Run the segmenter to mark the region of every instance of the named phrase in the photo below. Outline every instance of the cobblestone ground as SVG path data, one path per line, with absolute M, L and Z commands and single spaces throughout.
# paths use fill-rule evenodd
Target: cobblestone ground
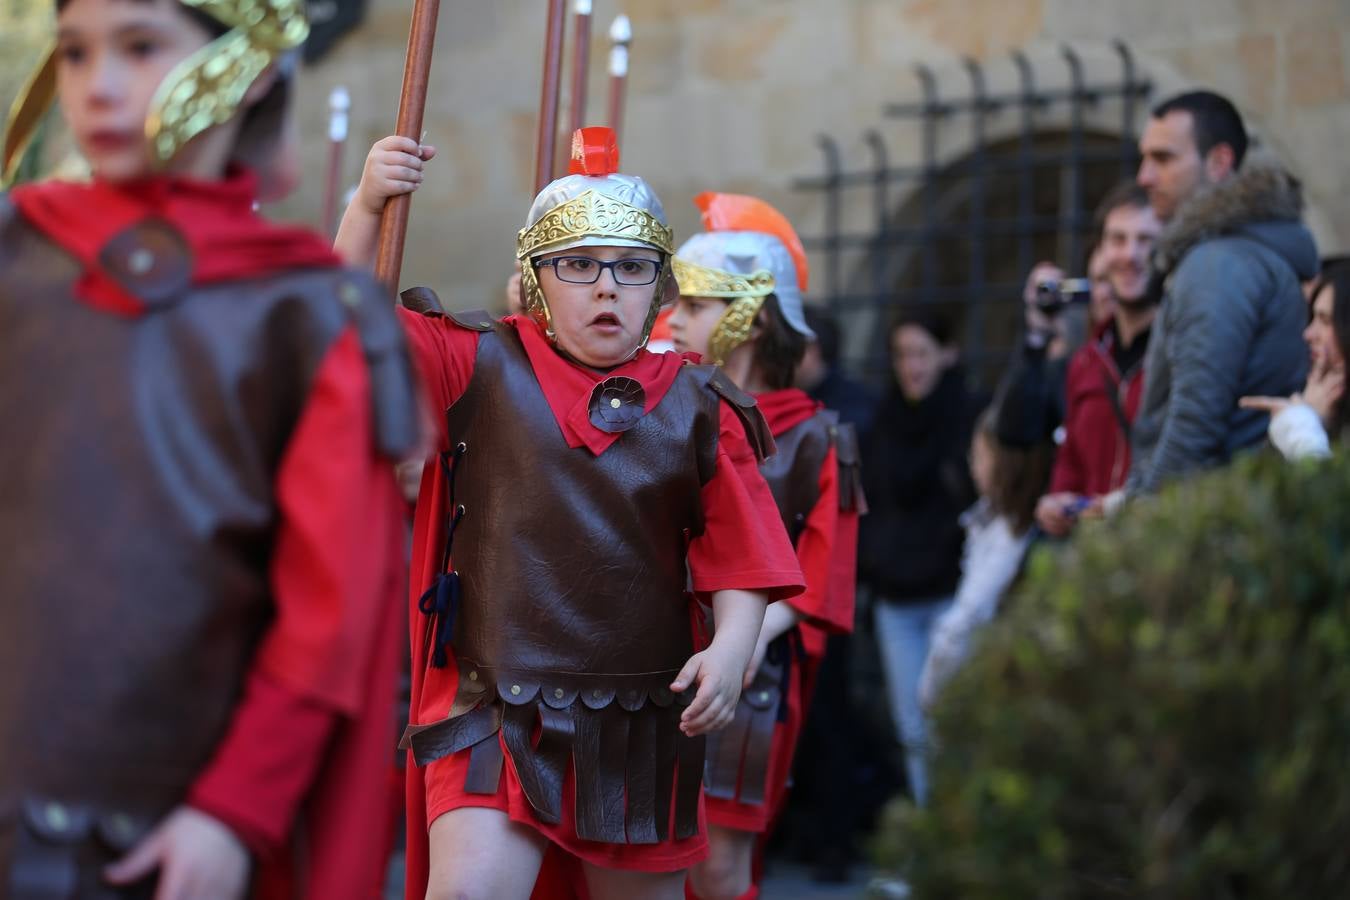
M 806 868 L 778 862 L 774 864 L 762 886 L 761 900 L 853 900 L 864 897 L 866 886 L 872 873 L 862 867 L 855 867 L 851 881 L 845 884 L 823 885 L 813 883 Z M 384 900 L 403 900 L 402 861 L 400 857 L 391 863 Z
M 809 869 L 778 863 L 769 872 L 762 885 L 761 900 L 844 900 L 864 897 L 866 887 L 872 873 L 861 867 L 854 867 L 852 880 L 845 884 L 822 885 L 812 882 L 809 877 Z

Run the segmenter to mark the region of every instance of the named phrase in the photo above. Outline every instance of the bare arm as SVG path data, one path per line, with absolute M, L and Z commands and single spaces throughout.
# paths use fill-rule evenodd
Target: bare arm
M 374 267 L 382 211 L 388 198 L 415 191 L 422 183 L 424 164 L 435 156 L 435 147 L 420 145 L 408 137 L 390 136 L 377 141 L 368 155 L 356 193 L 344 214 L 334 242 L 334 249 L 349 266 L 370 269 Z
M 681 717 L 681 730 L 692 736 L 724 728 L 733 719 L 740 693 L 750 674 L 749 669 L 764 618 L 767 597 L 763 593 L 739 590 L 721 590 L 712 594 L 715 626 L 715 633 L 710 647 L 690 658 L 671 686 L 677 693 L 697 684 L 697 695 Z
M 772 642 L 802 621 L 806 616 L 788 601 L 780 600 L 767 605 L 765 613 L 746 678 L 746 684 L 752 681 L 762 663 L 768 647 Z

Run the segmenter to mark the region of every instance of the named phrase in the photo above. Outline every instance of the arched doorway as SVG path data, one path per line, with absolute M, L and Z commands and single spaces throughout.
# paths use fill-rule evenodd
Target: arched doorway
M 1134 124 L 1152 87 L 1137 77 L 1129 49 L 1116 43 L 1119 78 L 1087 82 L 1079 56 L 1068 47 L 1060 50 L 1070 75 L 1068 86 L 1038 91 L 1031 62 L 1014 53 L 1019 88 L 1001 94 L 987 91 L 983 67 L 968 59 L 964 64 L 971 89 L 965 97 L 939 98 L 934 73 L 923 66 L 916 69 L 924 96 L 920 102 L 893 105 L 886 112 L 918 126 L 922 158 L 917 165 L 893 166 L 879 129 L 866 133 L 872 166 L 849 171 L 841 165 L 839 145 L 830 136 L 819 139 L 825 158 L 824 176 L 798 181 L 797 188 L 824 194 L 824 233 L 805 238 L 808 248 L 825 257 L 816 299 L 836 314 L 845 335 L 843 363 L 852 371 L 878 383 L 887 378 L 887 329 L 898 311 L 908 306 L 934 307 L 955 323 L 971 381 L 987 389 L 996 383 L 1019 336 L 1022 286 L 1028 271 L 1040 259 L 1053 260 L 1075 274 L 1084 274 L 1094 207 L 1114 184 L 1133 175 L 1138 162 Z M 963 150 L 943 153 L 942 139 L 950 140 L 957 123 Z M 869 221 L 866 229 L 849 231 L 843 222 Z M 1001 124 L 1003 136 L 990 140 L 986 132 Z
M 1019 336 L 1023 283 L 1030 268 L 1042 259 L 1056 262 L 1073 275 L 1084 275 L 1092 225 L 1091 210 L 1122 177 L 1116 137 L 1096 134 L 1083 135 L 1084 153 L 1072 172 L 1067 165 L 1069 135 L 1055 132 L 1034 135 L 1031 152 L 1039 163 L 1021 172 L 1017 141 L 986 147 L 981 160 L 969 157 L 941 170 L 929 183 L 902 202 L 853 274 L 853 284 L 863 289 L 835 307 L 849 332 L 868 336 L 865 342 L 854 341 L 853 366 L 868 374 L 887 370 L 886 330 L 898 309 L 919 304 L 938 309 L 955 324 L 971 380 L 988 389 L 997 381 Z M 1077 211 L 1068 198 L 1075 188 L 1081 200 Z M 1077 177 L 1076 188 L 1067 183 Z

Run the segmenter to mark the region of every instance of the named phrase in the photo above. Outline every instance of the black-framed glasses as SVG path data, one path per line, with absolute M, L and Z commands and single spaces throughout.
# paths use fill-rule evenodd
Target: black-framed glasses
M 645 258 L 627 258 L 611 261 L 603 261 L 585 256 L 561 256 L 534 261 L 535 268 L 552 267 L 559 281 L 576 284 L 594 284 L 604 270 L 609 269 L 616 283 L 625 286 L 640 286 L 654 283 L 661 270 L 661 261 Z

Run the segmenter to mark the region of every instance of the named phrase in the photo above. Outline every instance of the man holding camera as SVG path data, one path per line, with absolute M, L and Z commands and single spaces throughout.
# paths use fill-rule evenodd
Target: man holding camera
M 1130 467 L 1130 432 L 1142 397 L 1143 361 L 1157 307 L 1149 294 L 1149 258 L 1161 227 L 1144 190 L 1130 181 L 1114 188 L 1097 208 L 1099 242 L 1093 257 L 1094 274 L 1110 300 L 1111 315 L 1104 321 L 1095 323 L 1092 338 L 1072 356 L 1067 372 L 1063 441 L 1057 454 L 1049 493 L 1040 500 L 1036 512 L 1038 525 L 1048 534 L 1061 538 L 1071 531 L 1083 509 L 1094 499 L 1124 486 Z

